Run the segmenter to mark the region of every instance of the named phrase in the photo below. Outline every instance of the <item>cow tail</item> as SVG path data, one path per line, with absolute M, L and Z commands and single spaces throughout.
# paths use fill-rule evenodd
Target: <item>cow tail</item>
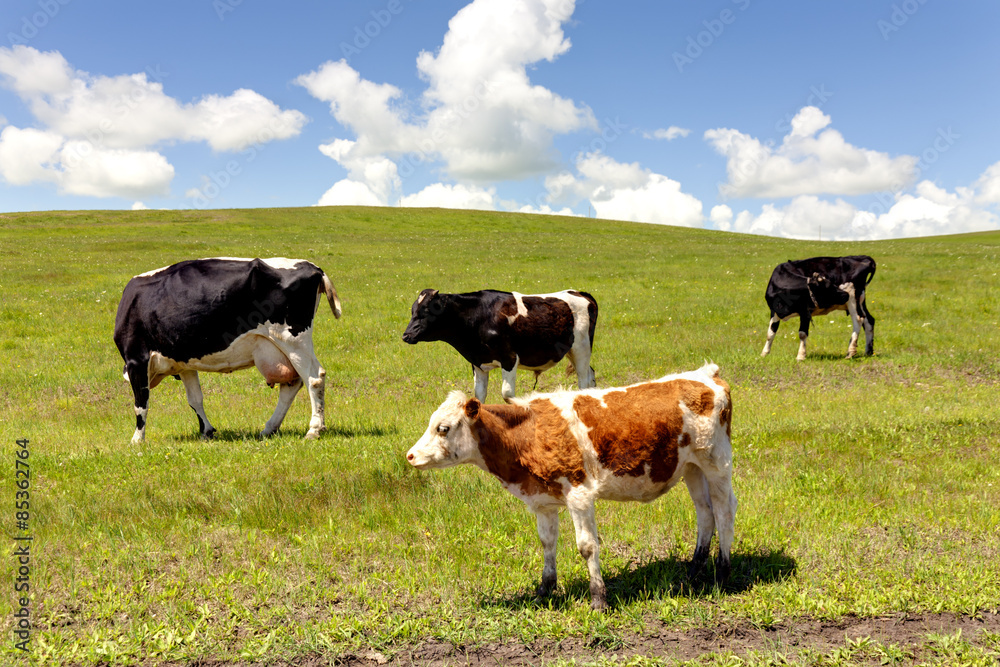
M 324 272 L 322 280 L 323 289 L 335 318 L 340 318 L 342 313 L 340 300 L 336 289 Z
M 873 278 L 875 274 L 876 269 L 876 265 L 874 261 L 872 263 L 871 272 L 869 273 L 865 284 L 869 284 Z

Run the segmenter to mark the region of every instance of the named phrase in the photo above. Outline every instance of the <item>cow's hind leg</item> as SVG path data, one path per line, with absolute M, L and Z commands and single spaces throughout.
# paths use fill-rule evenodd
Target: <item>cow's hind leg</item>
M 578 387 L 581 389 L 596 387 L 596 380 L 595 373 L 590 364 L 591 354 L 589 348 L 586 350 L 580 350 L 574 349 L 567 353 L 568 360 L 572 365 L 578 379 Z
M 269 437 L 278 431 L 295 397 L 303 385 L 301 378 L 297 378 L 293 382 L 279 385 L 279 397 L 277 405 L 273 414 L 266 424 L 261 433 L 261 437 Z
M 762 357 L 766 357 L 770 352 L 773 340 L 780 325 L 780 319 L 776 314 L 772 312 L 770 321 L 768 327 L 767 335 L 765 344 L 761 354 Z
M 541 582 L 535 594 L 539 597 L 547 597 L 554 589 L 557 582 L 557 571 L 556 566 L 557 546 L 559 527 L 557 510 L 546 508 L 535 511 L 538 535 L 543 547 L 544 564 Z
M 683 472 L 683 477 L 695 506 L 698 526 L 696 546 L 688 572 L 688 577 L 693 578 L 700 572 L 709 554 L 712 537 L 715 531 L 716 523 L 707 479 L 702 472 L 696 465 L 688 463 Z
M 201 389 L 197 371 L 189 370 L 180 373 L 179 376 L 183 383 L 185 388 L 187 400 L 189 405 L 193 410 L 198 418 L 199 424 L 199 431 L 202 438 L 209 439 L 213 437 L 215 433 L 215 429 L 210 423 L 204 410 L 203 401 L 203 394 Z
M 719 554 L 716 564 L 716 578 L 719 583 L 725 583 L 729 577 L 731 566 L 731 549 L 734 538 L 735 517 L 738 503 L 732 489 L 731 476 L 731 465 L 726 465 L 723 469 L 703 471 L 706 477 L 719 539 Z
M 569 508 L 575 527 L 577 545 L 579 552 L 587 564 L 590 581 L 591 605 L 592 609 L 600 611 L 607 609 L 606 590 L 600 569 L 599 550 L 599 542 L 596 524 L 595 508 L 592 500 L 579 506 L 570 504 Z
M 149 358 L 130 361 L 126 364 L 125 371 L 134 395 L 134 408 L 136 420 L 136 428 L 131 441 L 133 445 L 141 443 L 145 436 L 145 429 L 147 422 L 150 387 L 149 386 L 148 372 Z
M 865 292 L 862 291 L 858 299 L 859 310 L 861 315 L 866 336 L 866 341 L 865 354 L 870 357 L 874 352 L 874 327 L 875 319 L 868 309 L 865 298 Z
M 807 342 L 811 317 L 808 313 L 800 313 L 800 321 L 799 334 L 800 344 L 798 353 L 796 359 L 799 361 L 805 360 L 806 356 L 806 352 Z
M 319 438 L 320 433 L 326 430 L 325 423 L 325 371 L 313 353 L 310 344 L 307 355 L 302 355 L 297 362 L 293 358 L 293 363 L 300 377 L 304 381 L 310 397 L 312 412 L 309 429 L 305 437 L 309 439 Z

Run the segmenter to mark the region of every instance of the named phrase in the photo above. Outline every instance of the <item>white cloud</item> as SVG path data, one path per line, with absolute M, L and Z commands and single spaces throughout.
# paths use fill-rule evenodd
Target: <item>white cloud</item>
M 973 187 L 977 190 L 976 201 L 985 204 L 1000 204 L 1000 161 L 988 167 L 975 183 Z
M 460 184 L 454 185 L 437 183 L 426 187 L 418 193 L 401 198 L 400 205 L 408 207 L 434 207 L 463 209 L 496 210 L 496 193 L 494 188 L 484 188 Z
M 977 204 L 974 188 L 959 188 L 952 193 L 926 180 L 917 184 L 914 193 L 897 194 L 888 210 L 877 214 L 874 210 L 862 210 L 840 199 L 831 202 L 809 195 L 797 196 L 785 208 L 766 203 L 758 216 L 744 210 L 733 220 L 717 207 L 713 208 L 712 218 L 721 228 L 741 232 L 802 239 L 847 240 L 871 240 L 986 231 L 1000 228 L 1000 217 L 994 212 Z M 880 205 L 872 209 L 885 208 Z
M 383 206 L 387 203 L 380 199 L 366 184 L 348 179 L 343 179 L 335 184 L 322 195 L 317 205 L 322 206 L 347 205 L 378 206 Z
M 141 201 L 136 201 L 131 205 L 131 210 L 135 211 L 140 210 L 148 210 L 148 207 Z
M 703 224 L 702 203 L 692 195 L 682 192 L 679 182 L 643 168 L 637 163 L 625 164 L 599 153 L 590 153 L 579 157 L 576 166 L 579 177 L 569 173 L 561 173 L 545 180 L 552 203 L 575 203 L 583 199 L 589 200 L 598 217 L 612 219 L 694 227 Z
M 907 155 L 891 158 L 888 154 L 856 147 L 847 143 L 839 132 L 829 127 L 831 120 L 816 107 L 805 107 L 792 119 L 790 132 L 777 148 L 734 129 L 720 128 L 706 131 L 704 137 L 718 152 L 727 158 L 728 182 L 720 187 L 720 195 L 728 197 L 765 197 L 782 198 L 810 194 L 856 195 L 884 191 L 898 192 L 915 178 L 918 158 Z
M 438 52 L 420 52 L 416 62 L 418 74 L 428 84 L 417 104 L 411 103 L 395 85 L 367 81 L 343 60 L 327 63 L 295 80 L 313 96 L 329 103 L 332 115 L 357 138 L 326 153 L 376 193 L 380 187 L 359 174 L 355 165 L 372 159 L 387 159 L 397 164 L 397 172 L 405 174 L 417 164 L 441 161 L 445 177 L 467 184 L 483 184 L 500 180 L 519 179 L 553 170 L 558 162 L 552 143 L 554 136 L 589 128 L 596 130 L 598 126 L 591 110 L 530 81 L 527 69 L 537 61 L 553 61 L 571 47 L 561 27 L 573 12 L 574 0 L 475 0 L 453 16 Z
M 652 132 L 644 132 L 643 137 L 647 139 L 654 139 L 671 141 L 677 138 L 681 138 L 686 137 L 690 134 L 691 130 L 686 128 L 682 128 L 677 126 L 671 126 L 665 129 L 658 129 Z
M 724 231 L 728 231 L 732 229 L 733 210 L 728 206 L 724 204 L 712 207 L 709 218 L 715 224 L 717 228 Z
M 4 136 L 8 151 L 0 150 L 0 173 L 12 184 L 22 185 L 34 181 L 56 182 L 61 192 L 102 197 L 141 197 L 168 194 L 174 168 L 151 146 L 170 141 L 205 142 L 216 151 L 231 151 L 299 134 L 307 119 L 299 111 L 282 109 L 253 90 L 240 89 L 228 96 L 209 95 L 194 103 L 183 104 L 165 94 L 162 83 L 143 73 L 105 77 L 74 70 L 59 52 L 41 52 L 31 47 L 18 45 L 11 48 L 0 47 L 0 81 L 23 100 L 44 130 L 28 128 L 21 131 L 36 135 Z M 11 155 L 10 145 L 33 141 L 31 155 L 27 158 Z M 41 142 L 47 146 L 59 142 L 55 154 L 41 155 Z M 22 169 L 25 159 L 32 163 L 26 171 Z

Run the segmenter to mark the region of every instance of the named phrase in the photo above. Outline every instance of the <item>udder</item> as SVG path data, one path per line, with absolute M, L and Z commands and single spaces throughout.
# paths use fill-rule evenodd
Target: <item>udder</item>
M 287 356 L 271 342 L 264 338 L 260 338 L 254 349 L 253 357 L 255 366 L 260 372 L 269 386 L 277 384 L 291 384 L 300 378 Z

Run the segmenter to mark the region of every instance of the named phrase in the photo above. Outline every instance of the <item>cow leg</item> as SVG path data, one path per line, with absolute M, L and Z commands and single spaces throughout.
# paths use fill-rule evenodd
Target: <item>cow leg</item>
M 719 539 L 719 554 L 716 564 L 716 578 L 719 583 L 725 583 L 728 579 L 731 567 L 731 547 L 733 542 L 735 517 L 738 503 L 732 490 L 731 477 L 731 466 L 727 465 L 722 469 L 704 471 L 707 478 L 710 497 Z
M 865 299 L 865 292 L 861 291 L 858 301 L 860 313 L 863 320 L 863 324 L 866 335 L 866 343 L 865 354 L 870 357 L 874 352 L 874 326 L 875 320 L 868 309 Z
M 309 428 L 305 437 L 309 439 L 316 439 L 326 429 L 324 412 L 325 372 L 313 351 L 311 338 L 307 337 L 296 353 L 289 353 L 288 357 L 300 379 L 304 382 L 310 398 L 312 413 Z M 279 409 L 285 398 L 279 394 Z
M 215 433 L 215 429 L 210 423 L 204 410 L 203 403 L 203 394 L 201 389 L 197 371 L 190 370 L 179 373 L 180 378 L 184 384 L 188 403 L 195 412 L 199 422 L 199 431 L 202 438 L 209 439 L 213 437 Z
M 697 522 L 697 539 L 696 546 L 688 572 L 688 577 L 693 578 L 700 572 L 709 554 L 712 537 L 715 531 L 715 520 L 708 482 L 700 468 L 693 464 L 688 463 L 683 472 L 683 476 L 696 510 Z
M 578 377 L 578 386 L 580 390 L 590 388 L 597 386 L 594 370 L 590 365 L 591 356 L 589 350 L 585 351 L 571 351 L 567 355 Z
M 543 548 L 544 565 L 541 582 L 535 594 L 540 598 L 549 596 L 556 586 L 557 578 L 556 562 L 557 552 L 557 543 L 559 527 L 557 509 L 545 508 L 536 510 L 537 531 Z
M 149 395 L 148 366 L 150 361 L 146 358 L 128 362 L 126 366 L 126 373 L 134 394 L 134 408 L 136 419 L 136 429 L 130 442 L 134 445 L 144 442 L 148 411 Z
M 487 394 L 489 373 L 474 364 L 472 366 L 474 374 L 474 392 L 476 397 L 481 403 L 485 403 Z
M 811 318 L 811 316 L 807 313 L 800 313 L 800 323 L 799 334 L 800 344 L 798 353 L 796 359 L 799 361 L 805 360 L 806 356 L 806 346 Z
M 276 433 L 279 429 L 295 397 L 303 385 L 302 378 L 298 378 L 290 383 L 279 385 L 279 399 L 275 410 L 273 414 L 266 424 L 261 434 L 262 437 L 268 437 Z
M 570 513 L 574 523 L 578 551 L 587 563 L 590 580 L 591 606 L 594 610 L 602 611 L 607 609 L 606 590 L 600 569 L 599 552 L 599 542 L 596 524 L 595 508 L 592 500 L 581 507 L 569 506 Z
M 848 314 L 851 319 L 853 329 L 846 358 L 853 358 L 857 351 L 857 344 L 861 328 L 861 320 L 854 295 L 852 294 L 847 303 Z
M 772 313 L 768 328 L 767 337 L 761 356 L 766 357 L 770 352 L 773 340 L 776 334 L 780 324 L 780 318 L 774 313 Z
M 509 402 L 515 395 L 517 363 L 509 371 L 501 366 L 502 382 L 502 396 L 505 402 Z

